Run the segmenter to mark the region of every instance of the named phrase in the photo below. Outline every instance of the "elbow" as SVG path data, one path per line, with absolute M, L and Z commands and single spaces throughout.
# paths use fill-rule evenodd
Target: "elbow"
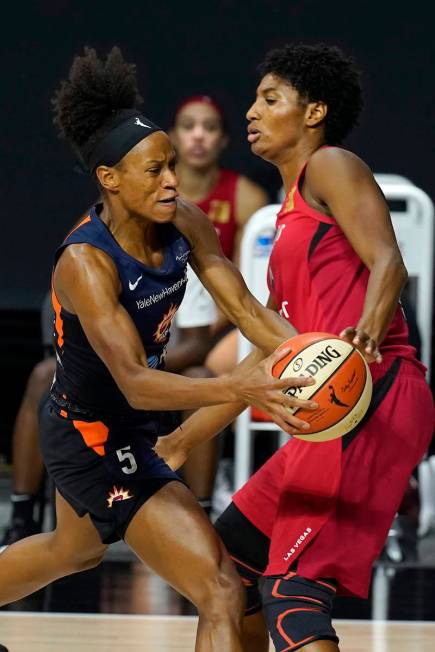
M 135 380 L 135 376 L 133 373 L 128 380 L 122 384 L 118 382 L 118 386 L 130 407 L 136 410 L 145 410 L 152 409 L 148 404 L 146 397 L 149 392 L 144 391 L 144 380 L 143 378 Z
M 124 391 L 123 393 L 130 407 L 136 410 L 146 409 L 146 408 L 143 404 L 143 399 L 141 402 L 139 395 L 133 391 L 127 392 Z
M 403 289 L 408 279 L 408 272 L 398 249 L 390 252 L 389 255 L 386 251 L 374 261 L 371 270 L 372 272 L 375 266 L 381 273 L 385 274 L 399 286 Z

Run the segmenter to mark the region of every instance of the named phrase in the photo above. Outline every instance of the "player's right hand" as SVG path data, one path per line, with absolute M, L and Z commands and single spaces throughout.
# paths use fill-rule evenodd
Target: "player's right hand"
M 288 377 L 284 379 L 277 379 L 272 376 L 272 367 L 290 352 L 289 347 L 275 351 L 261 362 L 249 372 L 234 370 L 231 375 L 235 390 L 239 398 L 248 404 L 254 406 L 267 413 L 276 424 L 284 431 L 291 435 L 296 434 L 309 428 L 309 424 L 289 412 L 289 408 L 302 408 L 310 410 L 318 409 L 318 404 L 310 400 L 303 400 L 284 393 L 289 387 L 303 387 L 313 385 L 316 380 L 310 376 Z

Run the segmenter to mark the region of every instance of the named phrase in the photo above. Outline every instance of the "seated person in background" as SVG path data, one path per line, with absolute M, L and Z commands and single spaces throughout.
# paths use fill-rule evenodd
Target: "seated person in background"
M 219 159 L 228 142 L 228 134 L 223 111 L 218 103 L 208 95 L 198 95 L 186 99 L 177 107 L 170 135 L 177 151 L 177 174 L 179 181 L 179 193 L 199 206 L 213 222 L 225 255 L 237 263 L 239 258 L 239 248 L 244 225 L 257 210 L 268 203 L 268 196 L 261 187 L 234 171 L 221 168 Z M 170 346 L 166 362 L 167 369 L 193 377 L 204 378 L 214 375 L 203 365 L 209 351 L 232 327 L 217 311 L 210 297 L 189 267 L 186 294 L 175 320 L 178 330 L 178 340 L 176 346 Z M 183 469 L 183 477 L 209 514 L 218 458 L 219 442 L 211 440 L 193 452 Z
M 50 289 L 46 295 L 41 307 L 41 328 L 43 351 L 43 359 L 35 365 L 29 376 L 27 384 L 15 421 L 13 435 L 13 461 L 10 524 L 3 535 L 0 545 L 9 545 L 27 536 L 41 532 L 44 514 L 45 500 L 45 470 L 40 450 L 39 436 L 38 412 L 40 404 L 46 397 L 53 381 L 56 363 L 53 345 L 53 326 L 54 316 Z M 82 221 L 84 213 L 78 222 Z
M 44 359 L 37 363 L 30 373 L 25 391 L 16 417 L 13 434 L 13 465 L 10 524 L 4 534 L 0 545 L 8 545 L 22 538 L 40 532 L 43 518 L 44 502 L 44 480 L 45 473 L 39 445 L 39 439 L 38 410 L 41 400 L 45 399 L 53 380 L 55 365 L 55 360 L 52 342 L 53 319 L 50 294 L 48 292 L 41 307 L 41 322 L 42 340 L 44 351 Z

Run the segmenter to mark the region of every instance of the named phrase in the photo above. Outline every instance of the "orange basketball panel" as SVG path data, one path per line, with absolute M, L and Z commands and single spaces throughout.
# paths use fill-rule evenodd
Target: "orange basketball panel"
M 313 395 L 311 399 L 318 403 L 319 407 L 316 411 L 300 410 L 295 411 L 298 417 L 310 423 L 311 427 L 302 434 L 308 434 L 321 431 L 339 422 L 352 410 L 359 399 L 364 389 L 367 377 L 366 366 L 362 357 L 355 349 L 345 361 Z

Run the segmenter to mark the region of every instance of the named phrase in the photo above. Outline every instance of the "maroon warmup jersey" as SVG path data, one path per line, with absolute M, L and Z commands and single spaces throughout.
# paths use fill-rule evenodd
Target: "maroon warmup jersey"
M 205 212 L 213 223 L 217 232 L 224 253 L 227 258 L 232 259 L 234 251 L 234 245 L 237 228 L 236 211 L 236 196 L 237 186 L 240 175 L 233 171 L 222 169 L 219 173 L 218 181 L 207 197 L 200 201 L 194 203 Z
M 408 330 L 402 310 L 399 305 L 380 349 L 384 362 L 370 365 L 374 383 L 373 400 L 364 421 L 353 431 L 341 439 L 320 443 L 291 439 L 262 467 L 234 497 L 235 504 L 253 524 L 271 539 L 267 575 L 283 575 L 290 569 L 309 579 L 328 577 L 337 580 L 339 592 L 363 596 L 367 594 L 372 564 L 379 553 L 412 471 L 425 451 L 432 435 L 433 401 L 424 377 L 424 367 L 415 357 L 415 349 L 408 343 Z M 289 192 L 277 217 L 277 231 L 268 272 L 268 285 L 280 313 L 302 332 L 319 331 L 339 334 L 346 326 L 356 326 L 362 313 L 369 275 L 369 271 L 355 252 L 334 218 L 323 215 L 305 202 L 299 191 L 305 167 Z

